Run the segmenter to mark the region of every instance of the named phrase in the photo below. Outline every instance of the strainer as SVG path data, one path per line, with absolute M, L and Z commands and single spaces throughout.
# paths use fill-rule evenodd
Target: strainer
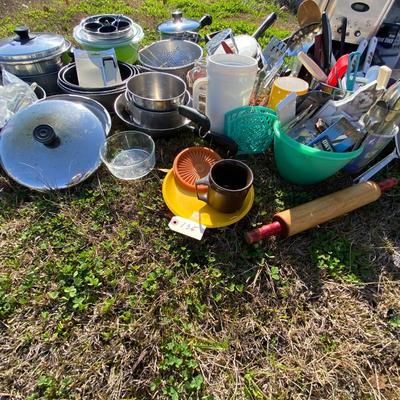
M 238 144 L 238 154 L 244 154 L 261 153 L 267 150 L 271 144 L 273 139 L 274 133 L 273 127 L 274 123 L 277 119 L 276 113 L 272 110 L 268 108 L 260 106 L 244 106 L 231 110 L 225 114 L 224 133 Z
M 139 51 L 139 61 L 141 65 L 150 69 L 173 74 L 185 79 L 188 71 L 193 68 L 195 61 L 196 61 L 202 58 L 203 52 L 202 48 L 194 42 L 183 40 L 171 39 L 169 40 L 163 40 L 155 42 L 144 48 Z

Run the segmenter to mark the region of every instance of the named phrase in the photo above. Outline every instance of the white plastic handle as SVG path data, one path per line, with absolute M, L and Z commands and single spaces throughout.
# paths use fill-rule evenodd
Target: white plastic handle
M 197 110 L 201 109 L 200 108 L 200 97 L 201 91 L 207 91 L 208 85 L 208 79 L 209 78 L 205 77 L 204 78 L 200 78 L 196 80 L 193 84 L 193 94 L 192 98 L 193 102 L 193 107 Z M 207 103 L 206 105 L 206 109 L 205 111 L 207 115 Z
M 386 66 L 381 66 L 379 69 L 378 75 L 377 78 L 377 90 L 382 89 L 386 89 L 388 83 L 390 79 L 392 73 L 392 69 Z

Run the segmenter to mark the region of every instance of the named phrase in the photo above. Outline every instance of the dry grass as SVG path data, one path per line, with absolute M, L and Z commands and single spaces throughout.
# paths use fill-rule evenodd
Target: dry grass
M 272 154 L 246 159 L 256 173 L 256 202 L 249 216 L 235 226 L 221 230 L 208 230 L 202 242 L 195 242 L 173 233 L 167 227 L 169 213 L 161 197 L 162 172 L 156 171 L 143 181 L 128 183 L 114 180 L 103 167 L 95 176 L 77 188 L 54 194 L 38 194 L 17 186 L 4 176 L 0 181 L 0 399 L 257 399 L 379 399 L 396 400 L 400 398 L 400 192 L 398 188 L 386 194 L 376 203 L 313 230 L 287 240 L 269 240 L 255 246 L 247 246 L 242 239 L 243 232 L 270 219 L 273 213 L 349 185 L 351 179 L 340 175 L 312 188 L 297 188 L 280 179 L 275 168 Z M 174 154 L 194 141 L 190 133 L 177 138 L 157 141 L 157 168 L 171 167 Z M 400 177 L 399 166 L 393 164 L 383 175 Z M 221 9 L 232 3 L 218 2 Z M 200 4 L 193 2 L 193 7 L 199 12 Z

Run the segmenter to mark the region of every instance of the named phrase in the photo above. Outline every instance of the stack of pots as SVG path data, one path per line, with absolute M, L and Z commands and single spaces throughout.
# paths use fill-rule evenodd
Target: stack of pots
M 14 31 L 16 36 L 0 40 L 0 64 L 8 71 L 23 80 L 29 83 L 35 82 L 42 87 L 48 95 L 59 93 L 59 89 L 57 85 L 57 78 L 59 70 L 70 61 L 70 57 L 69 52 L 71 45 L 68 41 L 61 36 L 51 33 L 30 33 L 28 27 L 17 27 Z
M 90 51 L 100 51 L 113 48 L 119 61 L 133 64 L 137 61 L 139 44 L 144 36 L 143 29 L 128 17 L 123 15 L 103 14 L 88 17 L 82 20 L 80 24 L 74 28 L 73 34 L 74 38 L 79 44 L 81 48 Z
M 72 63 L 64 67 L 59 71 L 57 83 L 62 92 L 68 94 L 79 95 L 88 97 L 99 102 L 109 111 L 114 112 L 114 102 L 119 95 L 125 91 L 127 81 L 135 75 L 139 73 L 139 68 L 123 62 L 118 62 L 118 66 L 121 74 L 121 82 L 114 85 L 101 88 L 95 88 L 83 87 L 79 85 L 76 68 L 76 64 Z
M 115 110 L 119 118 L 129 126 L 155 136 L 171 133 L 187 125 L 189 121 L 184 117 L 179 114 L 178 109 L 179 105 L 191 105 L 191 98 L 187 90 L 185 82 L 180 78 L 170 74 L 159 72 L 146 72 L 133 76 L 127 83 L 125 93 L 120 95 L 115 102 Z

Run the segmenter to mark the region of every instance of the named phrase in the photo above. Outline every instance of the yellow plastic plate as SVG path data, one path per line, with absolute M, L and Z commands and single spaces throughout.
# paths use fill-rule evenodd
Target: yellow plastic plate
M 163 198 L 167 206 L 173 214 L 199 223 L 204 225 L 208 228 L 219 228 L 228 226 L 237 222 L 245 216 L 250 210 L 254 201 L 254 187 L 251 188 L 241 209 L 233 213 L 222 213 L 209 206 L 204 202 L 197 199 L 196 193 L 185 190 L 176 184 L 172 170 L 170 170 L 164 179 L 162 187 Z

